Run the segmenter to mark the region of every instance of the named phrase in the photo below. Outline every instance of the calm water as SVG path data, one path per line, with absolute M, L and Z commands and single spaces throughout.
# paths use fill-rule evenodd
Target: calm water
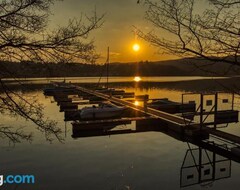
M 74 83 L 98 83 L 99 81 L 103 83 L 107 81 L 106 77 L 102 77 L 100 80 L 99 77 L 71 77 L 57 78 L 51 77 L 53 78 L 20 78 L 21 82 L 25 83 L 38 84 L 47 83 L 51 81 L 59 81 L 66 80 L 66 82 L 69 82 L 70 81 Z M 211 77 L 193 76 L 189 76 L 183 77 L 179 76 L 163 77 L 141 77 L 142 81 L 147 82 L 164 82 L 183 81 L 207 79 L 223 79 L 228 77 Z M 109 82 L 117 83 L 121 82 L 128 82 L 133 81 L 134 77 L 109 77 Z M 15 83 L 15 79 L 11 79 L 5 78 L 7 79 L 2 79 L 2 80 Z
M 56 103 L 52 103 L 52 98 L 45 98 L 42 91 L 45 85 L 32 85 L 31 89 L 24 91 L 29 96 L 36 96 L 45 107 L 45 115 L 52 119 L 58 121 L 58 126 L 64 131 L 63 136 L 65 140 L 63 144 L 55 140 L 51 143 L 47 142 L 44 136 L 34 125 L 20 118 L 12 118 L 5 115 L 1 115 L 1 124 L 3 124 L 15 127 L 23 126 L 26 131 L 34 133 L 34 138 L 32 143 L 24 142 L 14 146 L 5 139 L 1 139 L 0 175 L 15 174 L 30 174 L 35 175 L 36 183 L 33 185 L 14 185 L 1 187 L 4 189 L 32 190 L 79 189 L 104 189 L 108 190 L 117 189 L 179 189 L 183 186 L 195 183 L 194 179 L 186 180 L 186 176 L 190 175 L 193 172 L 189 170 L 181 170 L 185 156 L 189 148 L 199 148 L 195 146 L 178 140 L 166 134 L 159 132 L 152 132 L 84 138 L 72 138 L 72 129 L 71 122 L 64 123 L 64 116 L 63 112 L 59 112 L 59 108 Z M 204 88 L 206 91 L 219 89 L 214 82 L 196 81 L 202 78 L 175 78 L 165 77 L 163 78 L 143 79 L 143 82 L 138 84 L 132 82 L 132 78 L 127 78 L 119 79 L 110 85 L 111 87 L 122 88 L 129 92 L 133 91 L 137 94 L 149 94 L 151 98 L 160 98 L 167 97 L 171 100 L 177 101 L 181 101 L 182 94 L 188 92 L 201 92 L 203 88 L 198 84 L 209 84 Z M 226 169 L 223 176 L 218 175 L 218 178 L 223 178 L 210 183 L 197 184 L 186 187 L 182 187 L 182 189 L 200 189 L 204 188 L 215 189 L 239 189 L 240 164 L 227 160 L 221 163 Z M 240 129 L 238 124 L 232 124 L 225 128 L 221 129 L 231 133 L 240 135 Z M 191 166 L 193 162 L 188 152 L 185 164 Z M 234 109 L 238 109 L 239 98 L 235 98 L 236 105 Z M 195 99 L 197 103 L 198 96 L 194 96 L 184 99 Z M 170 81 L 174 83 L 156 83 L 159 79 L 159 82 Z M 91 78 L 87 82 L 92 82 L 98 78 Z M 192 152 L 197 158 L 198 150 Z M 193 167 L 195 178 L 198 174 Z M 220 98 L 226 98 L 227 94 L 223 94 Z M 131 123 L 130 127 L 135 127 L 135 122 Z M 225 158 L 218 157 L 219 161 Z M 224 105 L 227 109 L 230 105 Z M 211 156 L 211 151 L 207 153 Z M 214 89 L 210 83 L 213 83 Z

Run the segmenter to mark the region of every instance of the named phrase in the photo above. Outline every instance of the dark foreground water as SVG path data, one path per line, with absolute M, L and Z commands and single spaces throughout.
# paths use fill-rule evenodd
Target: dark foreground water
M 2 185 L 0 189 L 35 190 L 96 189 L 116 190 L 131 189 L 187 189 L 214 189 L 218 190 L 233 189 L 239 189 L 240 164 L 220 156 L 216 155 L 216 159 L 215 180 L 210 180 L 213 175 L 211 167 L 212 153 L 202 149 L 203 161 L 206 165 L 204 167 L 211 168 L 199 175 L 195 166 L 193 165 L 199 162 L 199 150 L 197 146 L 183 142 L 164 133 L 158 132 L 151 132 L 105 136 L 101 137 L 72 138 L 72 129 L 71 122 L 65 123 L 63 112 L 59 112 L 59 108 L 56 103 L 53 103 L 51 98 L 44 97 L 42 90 L 45 85 L 37 84 L 33 82 L 24 92 L 29 96 L 37 96 L 38 100 L 45 105 L 45 115 L 51 119 L 58 121 L 58 127 L 63 130 L 64 143 L 60 143 L 55 139 L 52 144 L 45 140 L 45 136 L 30 122 L 28 122 L 18 117 L 13 118 L 6 115 L 1 115 L 1 126 L 6 125 L 14 127 L 24 127 L 25 131 L 34 133 L 34 137 L 32 143 L 24 142 L 14 145 L 0 136 L 1 140 L 0 151 L 0 176 L 28 174 L 35 176 L 35 184 L 22 184 Z M 173 80 L 169 77 L 167 82 L 158 82 L 155 77 L 153 82 L 149 79 L 140 83 L 134 83 L 129 79 L 123 78 L 123 82 L 117 81 L 111 84 L 111 87 L 122 88 L 128 91 L 133 91 L 137 94 L 149 94 L 151 98 L 161 98 L 165 97 L 175 101 L 181 101 L 182 94 L 188 92 L 216 91 L 223 90 L 223 86 L 217 82 L 210 79 L 206 81 L 196 79 L 193 81 L 189 78 L 185 80 Z M 239 125 L 234 123 L 225 128 L 220 129 L 228 132 L 240 135 L 240 130 Z M 239 100 L 236 96 L 235 101 L 236 105 L 234 109 L 238 109 Z M 185 98 L 198 100 L 198 97 L 194 96 Z M 129 126 L 134 128 L 136 122 L 132 122 Z M 220 98 L 221 100 L 229 96 L 224 94 Z M 14 85 L 15 90 L 19 92 L 20 88 Z M 224 105 L 226 108 L 232 105 Z M 123 129 L 126 126 L 118 126 Z M 189 149 L 193 149 L 189 154 Z

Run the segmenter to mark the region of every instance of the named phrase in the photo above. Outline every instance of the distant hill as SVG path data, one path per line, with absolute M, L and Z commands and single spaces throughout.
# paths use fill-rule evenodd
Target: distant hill
M 240 67 L 227 64 L 221 62 L 213 64 L 214 63 L 204 60 L 198 60 L 191 58 L 184 59 L 175 60 L 161 61 L 152 62 L 144 61 L 146 62 L 141 61 L 137 67 L 137 63 L 110 63 L 110 74 L 115 76 L 118 75 L 130 76 L 134 76 L 138 67 L 139 75 L 144 76 L 234 76 L 240 74 Z
M 164 61 L 154 62 L 154 63 L 162 66 L 166 66 L 170 67 L 171 66 L 176 67 L 176 68 L 181 70 L 181 72 L 187 74 L 185 75 L 189 75 L 210 76 L 226 76 L 239 75 L 240 73 L 240 67 L 231 65 L 230 64 L 221 62 L 215 63 L 209 61 L 203 60 L 197 60 L 193 58 L 186 58 L 184 59 L 174 60 Z
M 225 63 L 217 63 L 213 64 L 209 62 L 201 60 L 201 61 L 189 58 L 188 59 L 184 59 L 154 62 L 142 61 L 138 63 L 110 63 L 109 68 L 109 76 L 132 76 L 136 75 L 138 69 L 139 76 L 226 76 L 239 75 L 240 71 L 240 67 L 236 66 L 231 66 Z M 76 77 L 99 76 L 103 75 L 106 76 L 106 70 L 107 70 L 105 65 L 93 64 L 71 63 L 51 63 L 43 64 L 39 63 L 23 62 L 0 62 L 0 77 L 5 78 L 12 77 L 12 76 L 25 78 L 30 77 Z

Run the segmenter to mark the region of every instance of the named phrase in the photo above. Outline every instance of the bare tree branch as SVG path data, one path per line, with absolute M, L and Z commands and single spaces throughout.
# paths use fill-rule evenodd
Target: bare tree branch
M 0 59 L 3 61 L 31 61 L 43 63 L 50 62 L 63 62 L 74 61 L 90 63 L 94 62 L 98 57 L 92 40 L 88 40 L 90 32 L 100 27 L 103 23 L 103 19 L 104 15 L 98 16 L 95 10 L 91 16 L 82 16 L 77 19 L 70 19 L 67 26 L 62 26 L 52 30 L 49 29 L 49 24 L 50 8 L 55 2 L 55 0 L 4 0 L 0 2 Z M 20 116 L 34 123 L 40 131 L 42 131 L 45 135 L 47 140 L 51 141 L 54 139 L 58 139 L 59 141 L 63 141 L 61 129 L 58 127 L 56 122 L 44 117 L 43 110 L 43 106 L 35 99 L 31 97 L 27 97 L 10 89 L 0 78 L 0 91 L 2 92 L 0 95 L 0 114 L 7 114 L 13 116 Z M 12 127 L 0 126 L 0 136 L 7 138 L 14 143 L 19 142 L 22 140 L 31 140 L 32 134 L 25 134 L 21 129 L 13 129 Z M 1 66 L 0 73 L 6 73 L 17 81 L 17 76 Z
M 153 45 L 172 54 L 187 57 L 193 57 L 202 58 L 214 62 L 225 62 L 234 65 L 240 66 L 240 53 L 239 49 L 240 45 L 240 1 L 234 0 L 209 0 L 209 8 L 202 12 L 197 11 L 197 0 L 146 0 L 141 2 L 148 8 L 146 12 L 146 19 L 153 24 L 153 30 L 147 34 L 138 29 L 137 31 L 139 36 Z
M 70 20 L 67 26 L 56 29 L 49 32 L 48 25 L 49 9 L 50 5 L 54 3 L 54 0 L 12 0 L 10 1 L 5 1 L 0 4 L 0 55 L 3 60 L 27 60 L 53 62 L 67 60 L 75 60 L 87 62 L 94 62 L 98 56 L 95 52 L 93 43 L 92 41 L 88 42 L 87 39 L 90 32 L 100 27 L 103 23 L 103 15 L 98 17 L 95 10 L 91 17 L 86 16 L 79 19 L 74 19 Z

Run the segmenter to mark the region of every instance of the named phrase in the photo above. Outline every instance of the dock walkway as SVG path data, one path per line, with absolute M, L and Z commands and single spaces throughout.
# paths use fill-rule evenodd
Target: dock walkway
M 192 124 L 191 120 L 185 119 L 181 117 L 164 112 L 154 109 L 147 107 L 149 108 L 146 108 L 142 106 L 137 106 L 133 103 L 128 101 L 117 98 L 110 95 L 105 94 L 92 90 L 81 87 L 79 87 L 75 88 L 83 92 L 100 97 L 104 99 L 112 102 L 129 108 L 146 114 L 154 118 L 163 120 L 170 123 L 184 127 L 185 127 L 191 124 Z M 187 123 L 188 125 L 186 125 Z
M 187 130 L 198 131 L 200 130 L 200 124 L 197 124 L 188 119 L 164 112 L 152 108 L 141 106 L 136 106 L 134 103 L 114 97 L 110 95 L 101 93 L 90 89 L 88 89 L 84 88 L 79 86 L 75 89 L 80 91 L 91 95 L 96 96 L 101 98 L 112 102 L 116 104 L 124 106 L 129 108 L 143 113 L 151 117 L 152 118 L 158 119 L 167 123 L 170 128 L 178 128 L 177 130 L 179 131 L 187 129 Z M 205 126 L 204 125 L 201 129 L 209 134 L 213 135 L 226 140 L 237 144 L 240 145 L 240 137 L 221 131 L 214 129 L 209 128 Z

